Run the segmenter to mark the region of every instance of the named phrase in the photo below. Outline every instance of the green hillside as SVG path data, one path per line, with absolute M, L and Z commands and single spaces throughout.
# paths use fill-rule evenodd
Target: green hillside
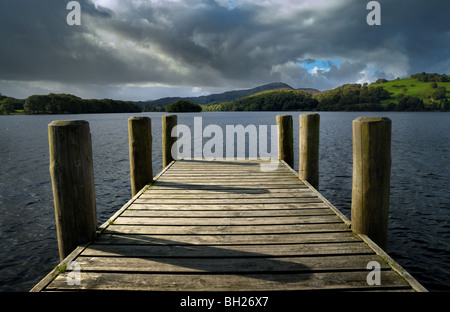
M 143 111 L 165 111 L 166 106 L 178 100 L 186 100 L 196 104 L 203 105 L 215 104 L 220 103 L 229 102 L 261 92 L 282 89 L 294 89 L 285 83 L 277 82 L 260 86 L 250 89 L 236 90 L 228 91 L 223 93 L 217 94 L 212 94 L 203 96 L 193 97 L 169 97 L 161 98 L 156 100 L 143 102 L 135 102 L 135 104 L 141 106 Z M 318 91 L 314 89 L 305 89 L 309 92 L 314 92 Z
M 389 81 L 381 78 L 371 85 L 365 84 L 348 84 L 340 86 L 332 90 L 325 91 L 312 95 L 300 90 L 288 89 L 275 90 L 262 92 L 236 100 L 227 102 L 202 106 L 203 111 L 450 111 L 450 76 L 444 75 L 420 73 L 407 78 Z
M 302 111 L 313 110 L 317 107 L 318 103 L 311 94 L 303 91 L 290 89 L 281 89 L 279 90 L 265 91 L 236 100 L 217 104 L 205 105 L 203 107 L 203 111 Z
M 314 97 L 318 102 L 317 110 L 322 111 L 376 111 L 385 110 L 381 102 L 385 100 L 389 100 L 391 96 L 388 91 L 379 86 L 377 86 L 370 88 L 366 85 L 356 84 L 347 84 L 334 89 L 322 92 L 314 96 Z
M 382 79 L 378 80 L 375 84 L 369 85 L 369 88 L 381 87 L 390 93 L 391 97 L 392 98 L 381 101 L 383 105 L 393 104 L 398 105 L 406 98 L 416 98 L 423 101 L 425 109 L 436 110 L 441 109 L 446 106 L 450 96 L 450 76 L 447 75 L 431 74 L 422 73 L 413 75 L 409 78 L 399 79 L 388 81 Z

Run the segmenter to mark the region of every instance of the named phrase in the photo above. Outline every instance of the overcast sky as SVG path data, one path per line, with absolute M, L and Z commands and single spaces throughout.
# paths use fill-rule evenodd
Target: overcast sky
M 0 93 L 18 98 L 25 98 L 32 94 L 69 93 L 85 98 L 109 98 L 129 100 L 148 100 L 168 96 L 193 96 L 254 87 L 271 82 L 284 82 L 295 88 L 308 87 L 325 90 L 347 83 L 372 82 L 379 78 L 393 79 L 421 72 L 450 73 L 450 0 L 381 0 L 381 26 L 369 26 L 365 20 L 369 12 L 366 0 L 130 0 L 81 0 L 81 26 L 69 26 L 66 21 L 68 0 L 0 0 Z

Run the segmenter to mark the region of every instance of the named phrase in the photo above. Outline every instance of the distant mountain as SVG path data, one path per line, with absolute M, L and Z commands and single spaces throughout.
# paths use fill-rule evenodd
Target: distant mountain
M 213 104 L 203 106 L 203 111 L 450 111 L 450 75 L 420 73 L 407 78 L 389 81 L 381 78 L 372 84 L 346 84 L 331 90 L 320 92 L 308 89 L 293 89 L 285 88 L 281 90 L 274 90 L 266 91 L 232 101 Z
M 217 94 L 213 94 L 205 96 L 191 97 L 167 97 L 159 99 L 153 101 L 137 102 L 133 102 L 143 107 L 143 111 L 150 110 L 156 110 L 157 106 L 161 111 L 164 105 L 165 106 L 170 104 L 180 99 L 187 100 L 196 104 L 203 105 L 233 101 L 242 98 L 255 94 L 266 91 L 285 89 L 293 90 L 295 89 L 287 84 L 279 82 L 259 86 L 251 89 L 249 89 L 228 91 L 223 93 Z M 314 94 L 319 93 L 319 91 L 315 89 L 298 89 L 309 93 L 313 95 Z
M 293 89 L 292 87 L 284 83 L 278 82 L 276 83 L 272 83 L 256 87 L 251 89 L 243 90 L 230 91 L 219 94 L 214 94 L 206 96 L 195 97 L 190 99 L 193 102 L 200 105 L 205 104 L 218 103 L 232 101 L 238 99 L 258 93 L 265 91 L 284 89 Z
M 303 90 L 288 89 L 284 88 L 285 89 L 271 90 L 261 92 L 245 97 L 236 100 L 214 104 L 206 105 L 202 106 L 204 111 L 308 111 L 315 110 L 319 103 L 312 95 Z
M 298 88 L 294 90 L 303 91 L 310 94 L 314 96 L 315 95 L 320 93 L 322 92 L 316 89 L 310 88 Z

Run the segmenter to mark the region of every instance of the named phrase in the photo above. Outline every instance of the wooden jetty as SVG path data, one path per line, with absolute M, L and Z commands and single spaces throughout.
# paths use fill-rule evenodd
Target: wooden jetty
M 31 290 L 39 292 L 93 290 L 171 291 L 281 291 L 304 290 L 384 291 L 427 291 L 413 277 L 392 259 L 366 235 L 352 231 L 351 222 L 318 192 L 310 183 L 303 179 L 283 160 L 272 162 L 257 160 L 174 160 L 110 219 L 98 228 L 94 239 L 77 247 L 51 272 Z M 68 270 L 68 264 L 78 264 L 78 271 Z M 272 166 L 272 170 L 261 170 L 262 166 Z M 79 283 L 72 282 L 75 275 Z

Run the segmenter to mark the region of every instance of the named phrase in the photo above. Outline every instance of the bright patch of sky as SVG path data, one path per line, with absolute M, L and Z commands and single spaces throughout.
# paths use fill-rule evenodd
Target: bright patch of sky
M 316 75 L 320 72 L 327 72 L 331 70 L 332 66 L 335 66 L 339 68 L 342 61 L 338 60 L 323 60 L 318 61 L 314 60 L 305 60 L 303 61 L 298 63 L 299 65 L 300 66 L 308 70 L 308 72 L 312 75 Z

